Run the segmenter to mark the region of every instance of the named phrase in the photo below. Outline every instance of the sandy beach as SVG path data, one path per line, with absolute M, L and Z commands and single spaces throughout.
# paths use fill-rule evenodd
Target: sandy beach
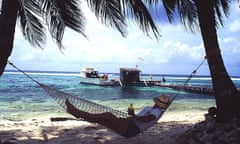
M 190 112 L 185 112 L 178 113 L 170 112 L 166 112 L 158 122 L 153 127 L 142 133 L 132 138 L 127 139 L 104 127 L 100 125 L 90 123 L 83 121 L 78 120 L 56 121 L 52 122 L 49 118 L 57 117 L 61 117 L 74 118 L 70 116 L 72 115 L 64 114 L 58 115 L 54 114 L 40 115 L 29 118 L 25 120 L 19 121 L 1 120 L 0 125 L 0 134 L 1 144 L 8 142 L 19 144 L 73 144 L 127 144 L 167 144 L 182 143 L 178 136 L 180 135 L 197 123 L 204 120 L 204 115 L 206 112 L 202 111 Z

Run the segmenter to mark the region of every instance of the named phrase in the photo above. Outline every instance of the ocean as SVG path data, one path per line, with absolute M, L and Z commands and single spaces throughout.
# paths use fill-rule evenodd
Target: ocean
M 133 103 L 136 112 L 140 111 L 145 106 L 152 106 L 153 104 L 152 98 L 160 95 L 161 94 L 165 94 L 169 96 L 172 96 L 178 93 L 176 98 L 168 110 L 169 112 L 196 111 L 207 111 L 208 107 L 215 106 L 215 101 L 214 96 L 210 95 L 199 94 L 181 91 L 181 92 L 171 89 L 157 86 L 147 87 L 136 87 L 122 88 L 119 86 L 97 86 L 80 84 L 80 80 L 78 73 L 54 72 L 38 72 L 27 72 L 30 76 L 39 82 L 49 86 L 50 87 L 62 91 L 71 95 L 77 96 L 103 105 L 123 111 L 126 111 L 129 104 Z M 18 121 L 37 115 L 49 113 L 54 114 L 62 114 L 66 113 L 64 109 L 59 106 L 43 89 L 30 79 L 21 73 L 12 71 L 10 72 L 5 72 L 0 78 L 0 119 Z M 208 76 L 194 76 L 189 83 L 190 85 L 206 87 L 211 87 L 211 78 Z M 187 80 L 187 76 L 177 75 L 164 75 L 167 83 L 176 84 L 182 84 Z M 236 86 L 240 88 L 240 77 L 233 77 L 232 79 Z M 161 80 L 163 76 L 161 75 L 152 75 L 153 80 Z M 141 76 L 141 79 L 149 79 L 149 75 L 146 74 Z M 111 74 L 111 76 L 118 79 L 120 75 L 116 74 Z

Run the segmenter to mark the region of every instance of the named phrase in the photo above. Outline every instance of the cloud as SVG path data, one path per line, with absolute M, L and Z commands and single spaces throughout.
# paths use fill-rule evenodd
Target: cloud
M 57 46 L 48 35 L 48 40 L 43 50 L 42 49 L 34 48 L 25 41 L 20 32 L 19 28 L 17 28 L 15 39 L 15 46 L 10 60 L 14 61 L 17 65 L 24 69 L 45 70 L 75 71 L 79 71 L 81 66 L 95 66 L 101 70 L 112 72 L 119 72 L 119 67 L 124 66 L 131 67 L 137 65 L 146 73 L 182 73 L 189 74 L 203 59 L 205 54 L 200 33 L 201 32 L 194 34 L 186 32 L 182 25 L 178 24 L 171 25 L 166 23 L 160 23 L 160 32 L 162 36 L 158 42 L 154 37 L 147 37 L 135 24 L 130 24 L 128 28 L 128 34 L 126 38 L 123 38 L 119 32 L 110 28 L 108 28 L 98 22 L 93 13 L 91 13 L 88 7 L 83 6 L 87 20 L 85 32 L 89 39 L 84 38 L 82 35 L 71 30 L 67 29 L 64 35 L 63 44 L 66 47 L 61 52 Z M 231 72 L 231 65 L 239 65 L 238 58 L 240 53 L 239 34 L 238 35 L 239 30 L 236 26 L 239 22 L 237 15 L 233 13 L 226 21 L 226 26 L 219 31 L 219 41 L 225 63 Z M 203 73 L 209 70 L 206 64 L 202 69 Z M 139 56 L 144 60 L 138 60 Z
M 230 24 L 229 29 L 231 32 L 240 32 L 240 26 L 239 28 L 240 22 L 240 20 L 235 20 Z
M 45 50 L 33 48 L 25 41 L 23 43 L 23 39 L 19 34 L 16 40 L 16 47 L 14 50 L 13 58 L 17 61 L 26 63 L 35 69 L 50 69 L 46 67 L 40 68 L 40 64 L 36 67 L 36 63 L 50 63 L 56 68 L 60 67 L 64 67 L 64 65 L 75 65 L 75 70 L 80 64 L 85 65 L 93 64 L 96 65 L 104 64 L 108 65 L 112 64 L 119 65 L 126 65 L 133 66 L 137 64 L 142 65 L 151 65 L 165 63 L 190 63 L 189 59 L 193 59 L 197 61 L 201 56 L 198 51 L 200 47 L 191 47 L 183 41 L 186 39 L 181 39 L 181 32 L 186 38 L 190 35 L 174 26 L 166 26 L 162 27 L 163 36 L 160 41 L 148 37 L 141 32 L 137 27 L 132 25 L 129 29 L 129 35 L 124 39 L 117 31 L 109 29 L 96 22 L 94 27 L 88 28 L 85 34 L 89 35 L 89 40 L 86 39 L 79 34 L 68 29 L 65 34 L 63 43 L 65 47 L 61 52 L 54 42 L 48 39 L 48 42 L 44 49 Z M 138 61 L 138 57 L 144 58 L 144 61 Z M 174 36 L 165 33 L 171 33 L 175 32 Z M 34 65 L 30 64 L 34 62 Z

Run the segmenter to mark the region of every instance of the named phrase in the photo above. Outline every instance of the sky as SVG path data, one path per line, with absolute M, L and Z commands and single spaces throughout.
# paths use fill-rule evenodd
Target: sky
M 86 24 L 85 33 L 88 37 L 88 40 L 80 34 L 68 29 L 66 29 L 63 40 L 64 49 L 60 50 L 49 35 L 46 45 L 42 48 L 44 49 L 32 47 L 23 37 L 18 25 L 16 29 L 13 53 L 8 59 L 20 68 L 24 70 L 58 71 L 79 72 L 84 67 L 93 67 L 98 68 L 99 72 L 118 73 L 120 67 L 138 67 L 143 73 L 150 74 L 183 74 L 188 75 L 203 61 L 205 53 L 200 32 L 192 33 L 188 31 L 180 24 L 175 23 L 171 24 L 164 22 L 159 22 L 160 33 L 162 36 L 158 41 L 156 38 L 146 36 L 133 22 L 128 28 L 128 33 L 126 38 L 122 37 L 120 33 L 116 30 L 105 26 L 98 22 L 93 13 L 83 4 L 82 7 L 87 21 Z M 240 76 L 240 42 L 239 44 L 240 38 L 240 10 L 237 4 L 233 3 L 231 7 L 229 17 L 224 20 L 225 26 L 218 29 L 218 35 L 221 51 L 225 65 L 229 74 L 233 76 Z M 209 70 L 206 60 L 197 73 L 200 75 L 209 75 Z M 12 69 L 10 65 L 5 69 Z

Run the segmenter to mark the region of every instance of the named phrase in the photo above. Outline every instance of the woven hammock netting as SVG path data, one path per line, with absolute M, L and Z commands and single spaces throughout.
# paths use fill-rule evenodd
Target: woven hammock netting
M 65 109 L 67 109 L 66 105 L 65 104 L 66 99 L 68 99 L 74 106 L 80 110 L 84 111 L 85 112 L 97 114 L 97 113 L 110 112 L 116 116 L 116 117 L 120 117 L 125 118 L 129 115 L 127 113 L 119 110 L 113 109 L 109 107 L 95 103 L 79 97 L 78 96 L 74 96 L 58 90 L 52 88 L 46 85 L 39 83 L 37 84 L 46 91 L 51 97 L 55 99 L 58 104 Z

